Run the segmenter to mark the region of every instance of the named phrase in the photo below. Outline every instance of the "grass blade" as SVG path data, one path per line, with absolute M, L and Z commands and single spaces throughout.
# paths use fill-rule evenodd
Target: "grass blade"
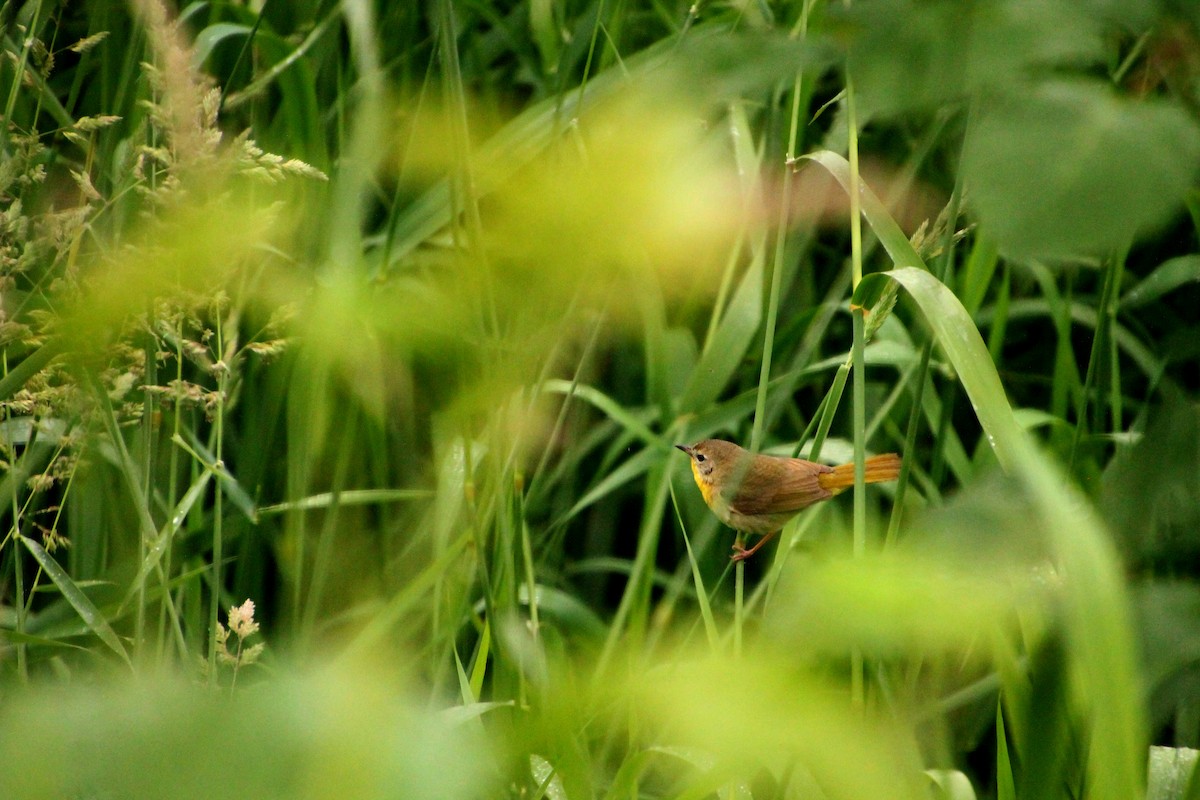
M 128 665 L 132 666 L 128 653 L 107 621 L 92 602 L 51 555 L 37 542 L 25 536 L 19 536 L 20 540 L 26 549 L 35 559 L 68 602 L 76 611 L 87 626 L 94 633 Z

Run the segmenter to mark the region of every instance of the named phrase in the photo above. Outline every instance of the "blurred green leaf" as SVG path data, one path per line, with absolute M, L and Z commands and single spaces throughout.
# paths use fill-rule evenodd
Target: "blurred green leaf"
M 705 409 L 714 402 L 742 362 L 760 326 L 762 314 L 764 252 L 760 247 L 752 258 L 719 322 L 711 340 L 703 351 L 678 401 L 680 413 L 694 412 Z
M 995 642 L 1016 630 L 1019 617 L 1032 625 L 1045 601 L 1035 575 L 1015 562 L 995 563 L 985 576 L 963 561 L 896 550 L 864 558 L 836 559 L 815 563 L 799 571 L 779 586 L 780 599 L 771 613 L 771 628 L 776 639 L 803 642 L 808 651 L 846 652 L 857 647 L 869 655 L 888 658 L 903 653 L 930 659 L 941 652 L 968 653 L 985 660 Z
M 1027 92 L 1009 92 L 990 97 L 973 116 L 963 160 L 970 201 L 987 233 L 1007 255 L 1027 257 L 1049 257 L 1104 253 L 1165 222 L 1170 214 L 1182 208 L 1183 195 L 1192 184 L 1200 158 L 1200 130 L 1182 109 L 1155 98 L 1138 101 L 1120 97 L 1098 83 L 1060 81 L 1037 86 Z
M 1070 686 L 1072 694 L 1092 709 L 1091 749 L 1088 758 L 1088 776 L 1097 796 L 1116 800 L 1136 795 L 1145 781 L 1140 766 L 1144 753 L 1144 728 L 1136 695 L 1136 674 L 1133 658 L 1132 628 L 1117 559 L 1096 515 L 1037 450 L 1016 421 L 991 358 L 965 309 L 948 289 L 927 272 L 911 267 L 882 274 L 900 282 L 918 303 L 939 344 L 954 367 L 1001 467 L 1021 481 L 1049 545 L 1052 562 L 1071 577 L 1071 590 L 1064 594 L 1064 632 L 1075 678 Z M 885 279 L 869 275 L 862 282 Z
M 1192 581 L 1177 579 L 1144 581 L 1134 589 L 1135 609 L 1151 723 L 1155 731 L 1177 724 L 1179 720 L 1194 712 L 1200 680 L 1200 586 Z
M 1120 448 L 1105 470 L 1101 485 L 1100 506 L 1107 521 L 1130 562 L 1136 566 L 1161 568 L 1164 572 L 1173 573 L 1182 565 L 1192 563 L 1200 553 L 1200 508 L 1195 501 L 1200 495 L 1200 405 L 1175 401 L 1158 407 L 1140 441 L 1134 446 Z
M 848 695 L 829 686 L 813 676 L 797 670 L 794 654 L 758 651 L 740 662 L 730 659 L 679 659 L 677 663 L 639 675 L 633 701 L 657 720 L 656 744 L 697 748 L 716 757 L 713 774 L 731 779 L 762 767 L 778 771 L 788 764 L 798 764 L 831 796 L 849 798 L 883 797 L 900 798 L 927 798 L 914 742 L 896 720 L 851 707 Z
M 146 678 L 103 686 L 82 686 L 30 692 L 6 702 L 0 716 L 0 761 L 24 766 L 0 773 L 0 796 L 30 800 L 54 800 L 64 797 L 117 797 L 188 800 L 226 796 L 232 793 L 261 800 L 302 798 L 351 800 L 386 797 L 445 799 L 476 797 L 485 790 L 490 748 L 466 727 L 449 718 L 421 710 L 425 705 L 384 690 L 376 675 L 324 672 L 301 678 L 281 678 L 233 699 L 186 683 Z
M 1041 0 L 1031 3 L 1008 0 L 869 0 L 856 3 L 834 17 L 848 43 L 850 71 L 864 112 L 889 114 L 954 101 L 988 88 L 1008 88 L 1038 70 L 1048 70 L 1061 65 L 1085 64 L 1102 56 L 1103 44 L 1099 22 L 1075 3 L 1064 0 Z
M 589 403 L 618 423 L 626 430 L 644 441 L 647 445 L 658 446 L 661 439 L 632 413 L 623 406 L 602 392 L 591 386 L 558 379 L 549 379 L 542 384 L 542 390 L 548 393 L 577 397 Z M 662 451 L 666 452 L 667 447 L 663 446 Z

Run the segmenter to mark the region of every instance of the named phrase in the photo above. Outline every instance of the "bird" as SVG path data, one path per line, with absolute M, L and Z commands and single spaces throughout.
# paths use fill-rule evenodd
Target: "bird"
M 735 542 L 732 560 L 736 562 L 749 558 L 782 529 L 783 525 L 802 510 L 816 503 L 830 498 L 854 485 L 854 462 L 836 466 L 829 466 L 798 458 L 754 454 L 732 442 L 716 439 L 706 439 L 695 444 L 674 446 L 689 456 L 693 475 L 706 504 L 723 523 L 737 531 L 762 535 L 762 539 L 749 549 Z M 900 474 L 901 459 L 895 452 L 868 457 L 865 462 L 865 483 L 894 481 Z

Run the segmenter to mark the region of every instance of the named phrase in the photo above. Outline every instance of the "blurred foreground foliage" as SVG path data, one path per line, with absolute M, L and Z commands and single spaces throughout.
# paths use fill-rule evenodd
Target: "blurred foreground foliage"
M 0 157 L 0 486 L 7 526 L 0 557 L 0 750 L 0 797 L 199 797 L 233 791 L 256 797 L 1082 797 L 1181 796 L 1200 736 L 1200 375 L 1196 307 L 1200 299 L 1200 13 L 1187 1 L 857 0 L 853 3 L 367 2 L 26 2 L 0 5 L 5 136 Z M 673 444 L 712 436 L 834 463 L 852 459 L 856 446 L 903 453 L 907 470 L 852 522 L 850 494 L 805 513 L 743 571 L 728 563 L 730 536 L 705 509 Z M 862 207 L 862 241 L 846 223 Z

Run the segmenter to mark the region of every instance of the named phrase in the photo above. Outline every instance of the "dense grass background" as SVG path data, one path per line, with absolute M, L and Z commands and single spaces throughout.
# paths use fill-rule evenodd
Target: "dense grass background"
M 199 2 L 30 0 L 0 5 L 5 135 L 0 166 L 0 394 L 5 534 L 0 554 L 1 797 L 923 797 L 1196 797 L 1187 781 L 1200 733 L 1200 193 L 1200 9 L 1188 1 L 885 0 L 697 3 L 618 0 L 491 2 Z M 730 567 L 732 537 L 705 509 L 675 444 L 713 436 L 835 463 L 895 450 L 906 460 L 899 483 L 852 492 L 804 513 L 749 564 Z

